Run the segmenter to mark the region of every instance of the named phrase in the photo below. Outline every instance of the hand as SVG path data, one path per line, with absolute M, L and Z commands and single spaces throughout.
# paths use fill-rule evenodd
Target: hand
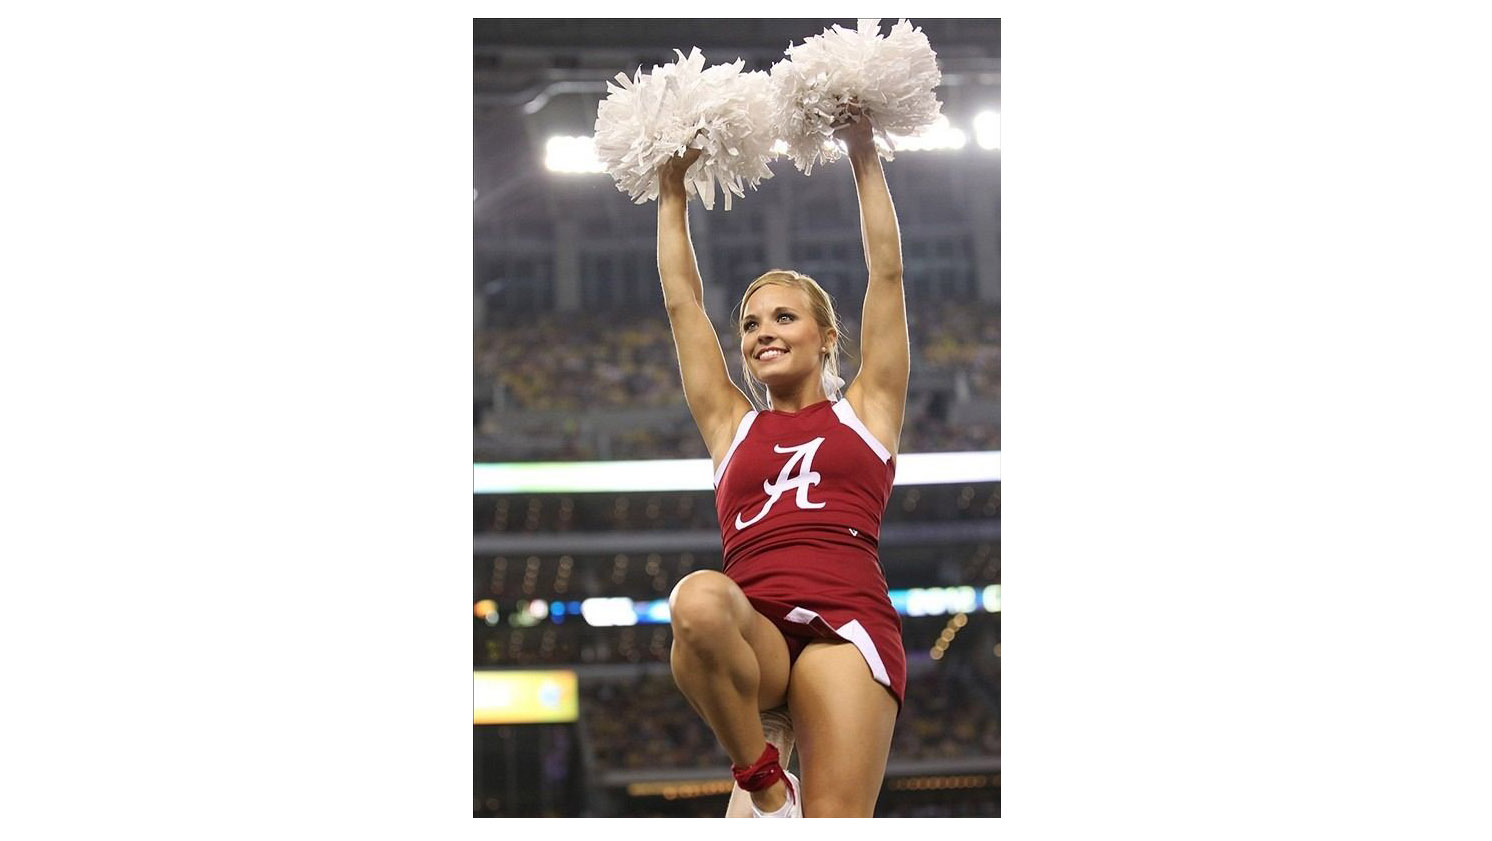
M 702 150 L 697 148 L 688 148 L 680 155 L 675 155 L 659 166 L 660 181 L 665 184 L 672 184 L 683 185 L 685 173 L 689 168 L 702 154 Z
M 868 115 L 864 114 L 858 106 L 851 104 L 848 109 L 848 119 L 844 124 L 834 129 L 834 136 L 845 142 L 850 152 L 865 150 L 874 150 L 874 140 L 871 121 Z

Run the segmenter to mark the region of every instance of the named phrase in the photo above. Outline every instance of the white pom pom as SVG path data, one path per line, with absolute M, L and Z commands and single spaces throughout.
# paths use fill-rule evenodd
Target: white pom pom
M 833 129 L 849 121 L 849 105 L 857 105 L 872 121 L 881 155 L 891 160 L 893 151 L 885 133 L 912 134 L 936 121 L 942 108 L 934 92 L 942 77 L 926 35 L 904 19 L 892 27 L 889 36 L 879 37 L 879 19 L 860 19 L 854 32 L 836 25 L 786 50 L 788 58 L 771 67 L 772 117 L 775 132 L 782 138 L 795 165 L 807 175 L 818 160 L 835 161 L 842 155 L 833 137 Z
M 699 196 L 707 209 L 713 209 L 716 182 L 720 184 L 727 212 L 731 207 L 732 195 L 744 197 L 744 184 L 755 188 L 772 174 L 767 164 L 776 154 L 771 150 L 776 137 L 771 132 L 768 73 L 759 72 L 742 73 L 743 61 L 704 68 L 705 58 L 696 46 L 687 58 L 678 50 L 679 62 L 654 67 L 652 73 L 643 75 L 640 68 L 630 81 L 623 73 L 615 77 L 619 85 L 608 84 L 608 98 L 599 104 L 594 137 L 596 152 L 621 190 L 638 203 L 657 198 L 659 190 L 657 170 L 665 161 L 691 147 L 703 150 L 700 159 L 691 166 L 685 177 L 687 194 Z

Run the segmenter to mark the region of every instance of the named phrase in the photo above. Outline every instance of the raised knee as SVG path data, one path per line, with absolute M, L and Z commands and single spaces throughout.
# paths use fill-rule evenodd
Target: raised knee
M 676 638 L 690 644 L 728 631 L 735 625 L 732 617 L 734 583 L 724 575 L 713 571 L 703 570 L 692 573 L 680 580 L 669 597 L 670 619 Z

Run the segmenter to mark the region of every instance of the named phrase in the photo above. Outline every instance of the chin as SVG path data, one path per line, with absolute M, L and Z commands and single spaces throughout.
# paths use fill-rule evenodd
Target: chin
M 758 377 L 757 380 L 769 389 L 776 388 L 786 391 L 793 391 L 804 378 L 786 374 L 779 373 L 775 375 L 770 375 L 766 378 Z

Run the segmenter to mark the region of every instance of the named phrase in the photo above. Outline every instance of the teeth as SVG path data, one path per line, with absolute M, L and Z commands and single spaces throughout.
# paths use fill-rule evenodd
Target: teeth
M 758 357 L 760 360 L 764 360 L 782 355 L 785 351 L 774 349 L 770 349 L 765 351 Z

